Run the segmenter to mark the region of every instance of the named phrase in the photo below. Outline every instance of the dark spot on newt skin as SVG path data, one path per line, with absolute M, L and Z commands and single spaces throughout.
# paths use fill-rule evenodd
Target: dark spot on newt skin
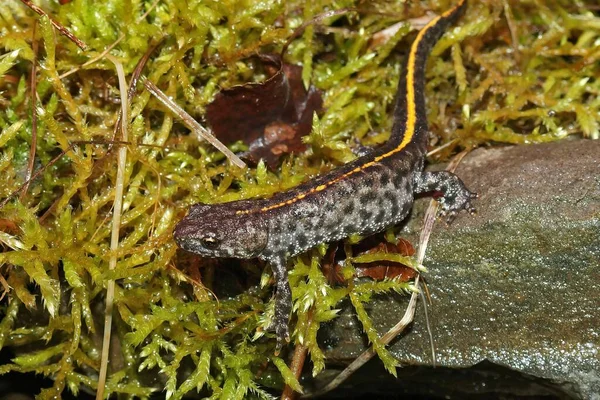
M 288 232 L 292 232 L 295 231 L 297 224 L 298 223 L 294 220 L 290 220 L 287 225 L 287 230 Z
M 280 226 L 277 226 L 273 228 L 270 233 L 275 236 L 281 235 L 282 231 L 282 230 Z
M 391 209 L 391 213 L 392 217 L 393 217 L 397 216 L 399 211 L 399 207 L 398 203 L 394 201 L 392 204 Z
M 344 206 L 343 211 L 346 214 L 351 214 L 354 212 L 355 206 L 354 202 L 352 201 L 350 201 Z
M 370 191 L 361 195 L 360 200 L 361 203 L 363 207 L 365 206 L 369 206 L 371 202 L 375 200 L 377 197 L 377 193 L 374 191 Z
M 405 177 L 400 174 L 394 176 L 393 182 L 396 189 L 400 189 L 404 184 L 404 182 L 406 179 L 406 177 Z
M 272 256 L 273 254 L 269 249 L 265 249 L 263 252 L 263 255 L 268 258 Z
M 362 209 L 359 211 L 359 215 L 362 220 L 365 221 L 369 220 L 373 214 L 373 213 L 368 210 L 364 209 Z
M 324 229 L 327 231 L 331 231 L 336 229 L 339 225 L 339 221 L 335 220 L 330 220 L 332 221 L 329 221 L 325 224 Z
M 378 224 L 380 224 L 384 222 L 386 215 L 386 214 L 385 210 L 381 209 L 380 210 L 376 216 L 375 218 L 375 222 Z
M 390 176 L 388 172 L 387 171 L 383 171 L 380 177 L 380 183 L 382 187 L 384 187 L 388 185 L 390 181 Z
M 393 190 L 388 190 L 383 193 L 383 197 L 391 204 L 394 205 L 392 204 L 396 203 L 396 196 Z
M 303 233 L 299 233 L 296 238 L 298 245 L 302 248 L 304 248 L 307 244 L 308 243 L 306 235 Z
M 348 234 L 351 234 L 356 232 L 356 225 L 352 224 L 349 224 L 345 225 L 343 230 Z

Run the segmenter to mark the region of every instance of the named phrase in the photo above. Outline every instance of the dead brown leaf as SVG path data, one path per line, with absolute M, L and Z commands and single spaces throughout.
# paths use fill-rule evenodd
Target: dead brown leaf
M 416 270 L 399 263 L 390 261 L 379 261 L 371 263 L 354 263 L 356 273 L 354 277 L 357 278 L 367 277 L 374 280 L 393 279 L 398 279 L 404 282 L 411 280 L 416 276 Z M 382 238 L 376 235 L 373 239 L 368 238 L 359 243 L 352 246 L 352 254 L 356 256 L 381 252 L 400 254 L 404 256 L 411 256 L 415 254 L 415 250 L 409 241 L 400 238 L 397 244 L 377 241 Z M 323 264 L 323 271 L 329 282 L 341 284 L 345 283 L 341 270 L 345 255 L 339 253 L 337 244 L 333 244 L 330 248 L 325 257 Z
M 283 63 L 279 55 L 258 55 L 265 69 L 271 76 L 262 83 L 250 83 L 221 91 L 207 107 L 207 119 L 216 137 L 225 144 L 230 144 L 241 139 L 250 149 L 239 156 L 253 163 L 257 163 L 262 158 L 272 169 L 278 165 L 280 157 L 285 154 L 302 152 L 307 148 L 301 139 L 311 131 L 313 113 L 321 110 L 323 101 L 320 91 L 311 86 L 308 91 L 304 88 L 301 77 L 302 67 Z

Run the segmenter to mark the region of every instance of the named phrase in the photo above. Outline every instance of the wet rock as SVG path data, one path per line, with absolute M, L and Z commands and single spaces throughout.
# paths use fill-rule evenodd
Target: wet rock
M 477 216 L 461 215 L 449 226 L 437 221 L 424 262 L 429 271 L 425 276 L 432 303 L 428 308 L 438 369 L 433 367 L 430 343 L 421 302 L 415 321 L 406 334 L 394 341 L 390 349 L 403 366 L 399 371 L 400 379 L 384 378 L 385 372 L 364 367 L 343 386 L 355 393 L 362 388 L 383 390 L 388 382 L 393 392 L 461 398 L 484 398 L 491 393 L 500 393 L 506 396 L 548 396 L 554 398 L 600 399 L 600 141 L 576 140 L 556 143 L 513 147 L 479 149 L 466 157 L 457 172 L 470 189 L 478 193 Z M 345 306 L 342 315 L 323 331 L 322 340 L 328 347 L 326 354 L 334 370 L 348 363 L 365 349 L 365 340 L 350 306 Z M 382 334 L 401 318 L 408 300 L 384 296 L 373 303 L 370 313 Z M 411 219 L 405 229 L 408 238 L 417 244 L 427 198 L 417 202 Z M 326 382 L 329 378 L 326 373 L 320 379 Z M 325 382 L 312 382 L 318 386 Z

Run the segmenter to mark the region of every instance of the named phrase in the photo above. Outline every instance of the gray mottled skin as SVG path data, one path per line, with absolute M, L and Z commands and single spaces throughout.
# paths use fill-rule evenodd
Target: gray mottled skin
M 424 91 L 424 65 L 431 48 L 446 27 L 458 17 L 464 6 L 462 2 L 452 13 L 442 17 L 424 33 L 420 42 L 413 44 L 417 57 L 413 70 L 415 101 L 417 111 L 412 139 L 408 145 L 396 153 L 390 154 L 391 150 L 398 149 L 407 130 L 407 90 L 405 77 L 400 80 L 394 115 L 395 122 L 390 140 L 383 146 L 327 174 L 318 177 L 291 190 L 277 194 L 270 199 L 248 200 L 213 205 L 195 204 L 187 216 L 176 226 L 174 237 L 180 247 L 191 252 L 210 257 L 260 258 L 267 261 L 273 269 L 276 284 L 276 297 L 275 318 L 272 328 L 276 331 L 280 347 L 284 339 L 289 339 L 288 323 L 291 307 L 291 295 L 287 277 L 286 262 L 288 258 L 303 252 L 321 243 L 339 240 L 354 234 L 367 235 L 379 232 L 402 221 L 410 211 L 415 193 L 435 192 L 441 194 L 441 204 L 445 212 L 454 213 L 463 209 L 472 210 L 470 201 L 475 195 L 468 191 L 457 176 L 448 172 L 423 172 L 427 138 Z M 327 186 L 324 190 L 310 193 L 310 190 L 321 185 Z M 262 209 L 282 204 L 267 210 Z M 299 195 L 305 195 L 296 201 Z

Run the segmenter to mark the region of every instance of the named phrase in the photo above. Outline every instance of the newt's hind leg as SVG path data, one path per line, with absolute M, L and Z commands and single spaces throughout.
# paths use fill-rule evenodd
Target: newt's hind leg
M 421 193 L 434 192 L 434 196 L 441 193 L 441 197 L 437 199 L 440 202 L 443 212 L 448 214 L 453 215 L 462 210 L 466 210 L 471 213 L 475 213 L 475 208 L 471 205 L 471 200 L 477 197 L 477 194 L 468 190 L 458 176 L 450 172 L 443 171 L 437 172 L 419 172 L 414 175 L 414 187 L 413 189 L 415 193 Z

